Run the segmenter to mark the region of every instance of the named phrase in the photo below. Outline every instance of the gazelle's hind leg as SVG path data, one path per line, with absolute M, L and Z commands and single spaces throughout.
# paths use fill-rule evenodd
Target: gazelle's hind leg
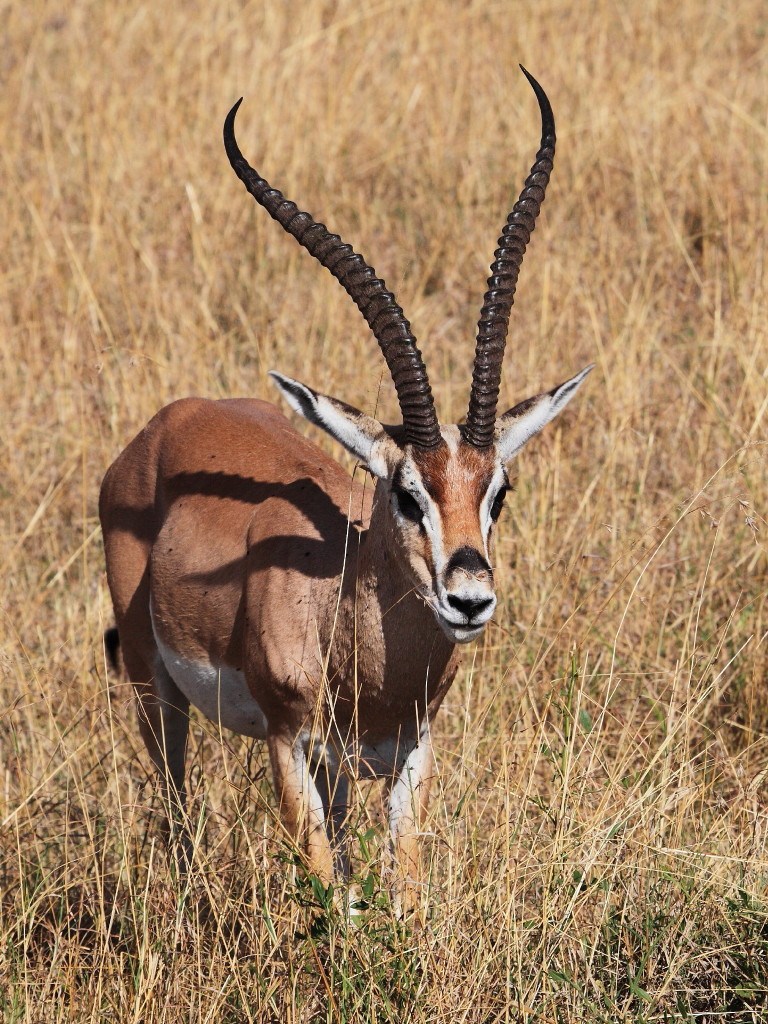
M 129 676 L 134 684 L 137 697 L 139 729 L 146 748 L 160 777 L 162 797 L 167 810 L 169 837 L 180 870 L 187 870 L 191 852 L 191 841 L 185 818 L 186 793 L 185 784 L 185 761 L 189 722 L 189 702 L 174 683 L 157 652 L 151 671 L 142 658 L 134 655 L 130 648 L 123 647 L 123 656 Z

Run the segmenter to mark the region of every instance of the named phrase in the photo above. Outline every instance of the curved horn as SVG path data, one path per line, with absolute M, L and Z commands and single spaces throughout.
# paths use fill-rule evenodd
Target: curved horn
M 540 107 L 542 125 L 541 144 L 531 171 L 502 231 L 495 254 L 479 320 L 469 408 L 463 434 L 466 441 L 477 448 L 485 448 L 493 443 L 502 364 L 510 314 L 522 261 L 542 203 L 553 166 L 556 139 L 554 118 L 548 98 L 539 83 L 520 65 L 535 93 Z
M 273 188 L 245 160 L 235 140 L 234 122 L 242 97 L 232 108 L 226 118 L 223 131 L 225 148 L 232 167 L 249 192 L 277 222 L 333 274 L 357 305 L 376 338 L 389 368 L 396 389 L 408 441 L 421 448 L 433 448 L 442 441 L 426 369 L 409 323 L 394 296 L 363 258 L 322 224 L 316 222 L 310 214 L 301 211 L 278 190 Z

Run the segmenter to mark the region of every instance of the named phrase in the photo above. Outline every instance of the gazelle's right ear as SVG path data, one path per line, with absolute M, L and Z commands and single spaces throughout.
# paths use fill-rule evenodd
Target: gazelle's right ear
M 365 464 L 374 476 L 386 479 L 402 454 L 394 440 L 388 436 L 379 421 L 336 399 L 321 394 L 298 381 L 271 370 L 270 375 L 293 410 L 325 431 L 344 446 L 348 451 Z
M 594 369 L 594 364 L 590 364 L 576 376 L 547 392 L 528 399 L 515 406 L 498 419 L 496 425 L 496 443 L 502 463 L 507 462 L 536 434 L 563 409 L 574 395 L 585 378 Z

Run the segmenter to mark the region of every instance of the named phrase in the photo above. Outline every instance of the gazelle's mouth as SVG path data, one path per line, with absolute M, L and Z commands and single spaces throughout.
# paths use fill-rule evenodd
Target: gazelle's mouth
M 445 636 L 453 643 L 468 643 L 480 636 L 492 616 L 493 609 L 484 613 L 472 620 L 468 620 L 466 616 L 454 617 L 445 614 L 437 600 L 433 597 L 426 600 Z
M 456 600 L 456 595 L 449 594 L 439 582 L 436 586 L 437 592 L 423 595 L 445 636 L 453 643 L 468 643 L 478 638 L 493 616 L 497 603 L 494 593 L 484 595 L 485 600 Z
M 447 612 L 437 596 L 424 588 L 417 591 L 431 611 L 445 636 L 453 643 L 468 643 L 478 638 L 492 617 L 496 605 L 496 601 L 488 608 L 483 610 L 475 617 L 470 619 L 465 615 L 457 615 L 453 609 Z
M 460 623 L 454 623 L 447 619 L 442 614 L 437 614 L 437 620 L 443 632 L 450 641 L 454 643 L 467 643 L 472 641 L 479 637 L 487 624 L 488 619 L 483 621 L 478 624 Z

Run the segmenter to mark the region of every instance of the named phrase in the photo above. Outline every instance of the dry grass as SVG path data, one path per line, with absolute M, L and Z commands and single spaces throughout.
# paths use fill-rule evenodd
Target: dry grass
M 768 25 L 762 5 L 599 3 L 321 2 L 286 4 L 10 4 L 0 7 L 3 216 L 0 232 L 2 590 L 0 740 L 0 1016 L 4 1022 L 347 1021 L 761 1021 L 768 1005 L 768 900 L 766 624 L 766 274 Z M 560 129 L 557 169 L 523 273 L 506 366 L 504 396 L 510 403 L 595 361 L 599 367 L 566 415 L 521 457 L 517 496 L 502 522 L 498 556 L 502 604 L 482 646 L 470 651 L 438 724 L 440 783 L 432 814 L 430 922 L 421 933 L 400 927 L 377 892 L 380 833 L 367 833 L 376 808 L 360 811 L 361 871 L 375 906 L 353 932 L 292 871 L 274 818 L 262 751 L 195 720 L 191 761 L 199 860 L 188 890 L 175 884 L 158 837 L 156 801 L 127 688 L 107 681 L 100 635 L 111 620 L 95 506 L 100 479 L 111 459 L 163 402 L 186 395 L 271 394 L 265 371 L 273 366 L 367 409 L 395 415 L 374 343 L 341 290 L 246 197 L 225 161 L 219 130 L 231 101 L 245 94 L 238 130 L 245 153 L 281 188 L 355 242 L 396 290 L 422 342 L 443 419 L 463 415 L 476 319 L 493 242 L 537 144 L 537 110 L 516 63 L 522 59 L 551 94 Z

